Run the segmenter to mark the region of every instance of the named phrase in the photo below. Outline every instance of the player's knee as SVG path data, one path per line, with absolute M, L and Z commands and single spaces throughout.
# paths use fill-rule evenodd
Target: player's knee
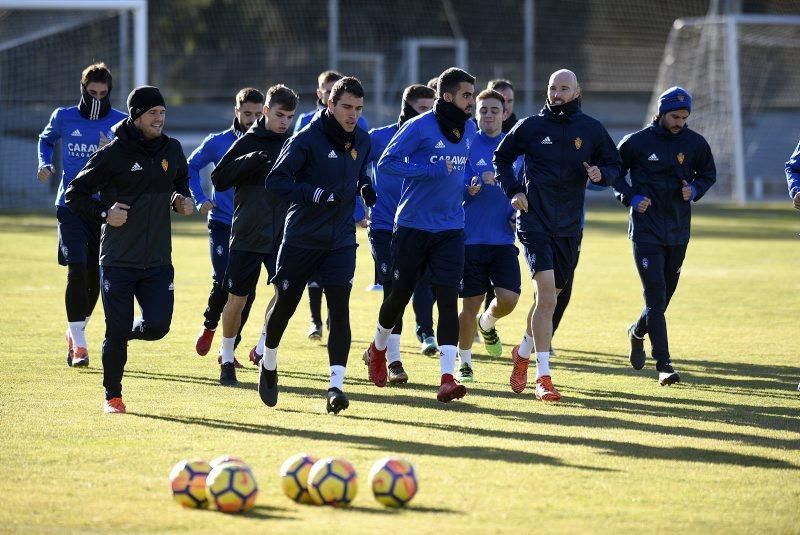
M 145 323 L 143 331 L 143 338 L 152 341 L 159 340 L 165 337 L 170 331 L 170 321 L 161 320 L 163 321 L 149 322 Z
M 226 308 L 230 308 L 231 312 L 237 313 L 241 313 L 247 303 L 248 297 L 247 295 L 243 296 L 240 296 L 229 293 L 226 305 Z
M 519 294 L 511 292 L 502 292 L 504 293 L 497 292 L 497 308 L 502 312 L 507 314 L 511 312 L 516 306 L 518 302 L 519 298 Z
M 553 312 L 555 308 L 557 300 L 556 292 L 542 292 L 540 291 L 536 299 L 536 310 L 547 312 Z

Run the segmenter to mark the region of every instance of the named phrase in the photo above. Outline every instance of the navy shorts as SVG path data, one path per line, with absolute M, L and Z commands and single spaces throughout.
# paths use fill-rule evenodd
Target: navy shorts
M 343 286 L 351 286 L 354 278 L 356 262 L 356 245 L 348 246 L 332 250 L 312 249 L 296 247 L 283 243 L 278 253 L 276 274 L 271 280 L 276 287 L 285 291 L 291 287 L 297 289 L 301 292 L 312 277 L 316 276 L 320 286 L 324 287 Z
M 99 258 L 100 234 L 101 224 L 90 225 L 66 207 L 57 206 L 58 259 L 59 264 L 63 266 L 70 264 L 98 264 Z
M 262 263 L 267 270 L 268 276 L 268 284 L 275 273 L 275 264 L 274 255 L 270 253 L 268 254 L 245 251 L 231 250 L 229 254 L 229 258 L 227 268 L 225 273 L 226 285 L 229 293 L 240 297 L 249 295 L 255 291 L 258 281 Z
M 513 245 L 488 245 L 479 244 L 465 246 L 465 256 L 463 280 L 463 288 L 460 294 L 461 298 L 478 296 L 485 294 L 493 287 L 502 288 L 513 292 L 517 294 L 521 294 L 521 277 L 518 258 L 518 249 Z
M 221 283 L 226 273 L 229 255 L 229 246 L 231 226 L 214 220 L 208 220 L 209 244 L 212 269 L 212 278 L 216 283 Z
M 391 249 L 392 285 L 412 289 L 427 270 L 429 277 L 429 283 L 433 286 L 451 287 L 461 289 L 464 265 L 464 233 L 462 229 L 431 232 L 405 227 L 397 227 L 392 236 Z
M 521 231 L 517 233 L 523 248 L 532 279 L 536 272 L 554 270 L 555 284 L 556 289 L 563 289 L 571 281 L 578 262 L 581 241 L 580 237 L 553 237 L 547 234 Z
M 369 230 L 369 238 L 371 251 L 378 274 L 378 281 L 383 285 L 391 284 L 391 250 L 392 232 L 388 230 Z

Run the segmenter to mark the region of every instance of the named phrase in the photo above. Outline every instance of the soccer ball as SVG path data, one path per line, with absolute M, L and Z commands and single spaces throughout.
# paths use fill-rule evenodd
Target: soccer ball
M 241 513 L 249 510 L 254 506 L 258 491 L 257 483 L 249 466 L 241 463 L 223 463 L 212 469 L 207 478 L 207 490 L 211 507 L 225 513 Z
M 301 453 L 288 458 L 283 464 L 280 469 L 280 474 L 282 482 L 282 488 L 287 497 L 301 504 L 314 504 L 307 487 L 310 469 L 317 459 L 305 453 Z
M 376 500 L 387 507 L 401 507 L 407 504 L 415 495 L 418 489 L 417 477 L 413 465 L 407 461 L 399 458 L 387 457 L 376 462 L 371 469 L 369 476 L 370 485 Z
M 197 459 L 183 460 L 176 464 L 171 471 L 169 477 L 170 485 L 174 499 L 184 507 L 191 508 L 207 508 L 208 502 L 206 489 L 207 477 L 211 469 L 210 465 L 206 461 Z
M 345 460 L 330 457 L 317 460 L 310 469 L 308 477 L 308 491 L 314 503 L 321 505 L 348 506 L 357 493 L 357 474 L 352 464 Z
M 224 463 L 228 463 L 241 464 L 247 466 L 247 465 L 241 458 L 234 456 L 227 455 L 223 455 L 215 458 L 208 463 L 212 469 Z

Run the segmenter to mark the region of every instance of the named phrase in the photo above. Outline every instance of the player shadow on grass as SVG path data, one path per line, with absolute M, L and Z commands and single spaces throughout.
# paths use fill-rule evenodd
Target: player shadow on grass
M 302 429 L 279 427 L 272 421 L 263 425 L 201 417 L 184 417 L 131 412 L 130 416 L 183 425 L 194 425 L 208 427 L 218 430 L 247 433 L 256 435 L 301 438 L 308 440 L 348 443 L 360 449 L 382 452 L 390 451 L 398 454 L 415 455 L 427 455 L 458 459 L 491 460 L 519 464 L 539 464 L 557 467 L 574 468 L 584 470 L 606 472 L 615 470 L 597 467 L 576 465 L 563 462 L 560 458 L 516 449 L 470 445 L 446 444 L 435 444 L 365 435 L 350 434 L 339 431 L 330 432 L 309 428 Z
M 262 520 L 273 520 L 294 521 L 301 519 L 295 515 L 288 516 L 292 511 L 289 509 L 268 505 L 259 505 L 254 506 L 251 510 L 241 514 L 240 516 Z
M 664 447 L 602 439 L 559 435 L 551 433 L 538 434 L 516 430 L 512 431 L 472 427 L 468 428 L 455 424 L 445 424 L 417 421 L 411 422 L 381 417 L 350 415 L 348 419 L 376 423 L 383 426 L 390 425 L 419 427 L 439 432 L 467 433 L 482 437 L 539 442 L 545 445 L 560 444 L 574 446 L 584 446 L 601 450 L 602 454 L 619 457 L 630 457 L 636 459 L 651 459 L 753 467 L 800 470 L 800 466 L 781 460 L 761 456 L 702 448 L 668 446 Z M 586 429 L 595 429 L 602 432 L 614 427 L 659 435 L 668 434 L 674 435 L 689 434 L 699 431 L 689 428 L 673 428 L 673 426 L 657 426 L 619 420 L 617 425 L 610 425 L 609 418 L 597 417 L 572 416 L 560 414 L 535 414 L 535 422 L 550 425 L 565 425 Z M 771 447 L 784 451 L 796 449 L 799 441 L 780 441 L 784 444 L 776 444 Z M 724 432 L 716 435 L 700 437 L 731 441 Z M 488 411 L 514 414 L 516 411 Z M 305 411 L 289 410 L 288 412 L 305 413 Z
M 399 515 L 413 513 L 453 514 L 461 512 L 449 508 L 433 507 L 426 507 L 414 505 L 413 502 L 407 506 L 401 508 L 356 506 L 352 505 L 348 506 L 346 510 L 351 511 L 371 514 L 386 515 Z

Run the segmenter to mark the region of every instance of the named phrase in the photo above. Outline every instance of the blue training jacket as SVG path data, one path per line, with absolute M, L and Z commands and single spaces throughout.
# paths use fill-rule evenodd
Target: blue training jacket
M 378 170 L 378 161 L 393 137 L 399 129 L 397 122 L 371 130 L 370 135 L 372 146 L 370 162 L 372 170 L 373 187 L 377 195 L 377 202 L 370 210 L 370 229 L 393 231 L 395 216 L 400 198 L 401 187 L 403 181 L 402 177 L 395 176 Z
M 243 135 L 232 126 L 226 130 L 220 132 L 209 134 L 188 158 L 189 172 L 189 187 L 198 210 L 205 201 L 209 200 L 202 188 L 202 183 L 200 175 L 200 171 L 211 163 L 216 166 L 237 139 Z M 212 185 L 211 198 L 214 208 L 209 212 L 208 219 L 213 220 L 231 227 L 234 208 L 234 192 L 233 188 L 220 192 Z
M 326 108 L 322 106 L 318 106 L 316 110 L 307 112 L 300 115 L 296 120 L 293 133 L 296 134 L 311 122 L 311 120 L 323 110 Z M 353 219 L 356 223 L 362 220 L 366 217 L 366 210 L 361 200 L 357 198 L 355 205 L 353 215 Z M 362 116 L 357 121 L 358 128 L 359 127 L 366 131 L 368 130 L 367 120 Z M 373 154 L 371 150 L 369 154 Z
M 787 179 L 788 190 L 790 198 L 793 198 L 800 190 L 800 141 L 798 144 L 790 158 L 785 165 L 785 171 Z
M 670 245 L 682 245 L 688 243 L 690 237 L 691 201 L 684 201 L 681 192 L 684 180 L 692 186 L 694 202 L 698 201 L 716 181 L 716 168 L 711 150 L 704 137 L 685 126 L 678 134 L 673 134 L 654 122 L 646 128 L 623 137 L 619 145 L 621 160 L 620 172 L 613 185 L 616 197 L 623 205 L 631 207 L 629 222 L 629 238 L 636 242 Z M 653 202 L 642 215 L 631 206 L 636 195 L 647 197 Z M 630 171 L 630 184 L 624 179 Z
M 465 245 L 501 245 L 514 244 L 515 238 L 510 222 L 515 213 L 508 198 L 498 183 L 491 185 L 484 184 L 481 177 L 484 172 L 494 173 L 492 158 L 495 150 L 505 136 L 502 132 L 493 138 L 479 130 L 473 139 L 464 179 Z M 476 195 L 472 196 L 467 192 L 473 177 L 477 177 L 482 186 Z M 513 165 L 515 176 L 521 171 L 522 159 L 518 158 Z
M 332 250 L 356 244 L 354 214 L 358 191 L 362 185 L 371 182 L 366 173 L 371 144 L 368 133 L 356 126 L 354 148 L 349 151 L 338 151 L 324 133 L 321 116 L 316 115 L 308 126 L 290 138 L 284 145 L 275 164 L 265 180 L 267 190 L 289 198 L 290 202 L 284 230 L 283 243 L 299 248 Z M 338 202 L 333 208 L 313 201 L 319 188 L 333 193 Z
M 325 108 L 324 106 L 319 106 L 315 110 L 303 113 L 296 120 L 293 132 L 294 135 L 311 122 L 315 115 Z M 365 131 L 369 131 L 367 120 L 362 116 L 357 120 L 357 125 Z
M 124 113 L 112 108 L 105 116 L 96 120 L 87 119 L 80 114 L 78 106 L 64 108 L 60 107 L 54 110 L 46 126 L 39 136 L 38 147 L 38 166 L 52 165 L 55 143 L 60 139 L 62 143 L 62 163 L 63 171 L 55 202 L 56 206 L 66 207 L 65 192 L 69 184 L 86 164 L 90 156 L 97 151 L 101 132 L 110 140 L 114 138 L 112 127 L 128 116 Z
M 581 235 L 587 177 L 584 162 L 599 167 L 602 175 L 601 185 L 610 185 L 619 172 L 619 155 L 611 138 L 601 123 L 578 109 L 572 113 L 554 114 L 546 105 L 538 115 L 529 117 L 517 123 L 501 142 L 493 157 L 499 183 L 509 198 L 520 192 L 526 193 L 529 209 L 518 216 L 518 229 L 522 232 L 542 233 L 555 237 L 576 237 Z M 513 164 L 519 155 L 525 155 L 524 179 L 521 184 L 514 175 Z
M 394 136 L 378 162 L 378 171 L 383 174 L 403 178 L 399 202 L 395 218 L 396 225 L 431 232 L 438 232 L 464 228 L 463 192 L 465 171 L 472 140 L 476 132 L 474 121 L 466 120 L 463 138 L 457 143 L 451 143 L 443 134 L 432 110 L 407 121 Z M 453 161 L 452 173 L 447 173 L 446 160 Z

